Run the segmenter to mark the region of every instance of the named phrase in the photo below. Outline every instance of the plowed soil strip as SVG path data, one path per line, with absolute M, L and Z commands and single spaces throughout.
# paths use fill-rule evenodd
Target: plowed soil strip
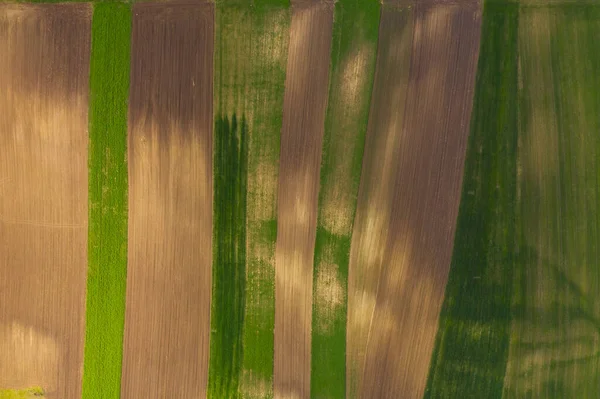
M 333 6 L 326 3 L 307 6 L 293 6 L 284 102 L 278 194 L 278 220 L 276 254 L 276 280 L 274 374 L 274 393 L 276 398 L 308 397 L 310 393 L 310 368 L 313 260 L 316 229 L 320 163 L 327 97 L 329 62 L 333 16 Z
M 72 399 L 81 397 L 81 373 L 83 358 L 85 294 L 87 258 L 88 178 L 87 127 L 89 55 L 91 9 L 89 5 L 58 5 L 54 6 L 0 5 L 0 140 L 0 273 L 0 388 L 42 387 L 49 398 Z
M 90 73 L 89 158 L 89 223 L 87 299 L 86 308 L 86 333 L 83 384 L 83 397 L 87 399 L 119 399 L 121 383 L 127 261 L 127 108 L 129 88 L 130 39 L 131 31 L 131 9 L 128 5 L 117 3 L 101 3 L 94 6 L 92 29 L 92 48 Z
M 214 164 L 215 170 L 213 292 L 211 319 L 211 348 L 209 376 L 209 396 L 217 398 L 240 396 L 246 398 L 264 398 L 273 396 L 273 363 L 275 288 L 275 259 L 277 178 L 278 172 L 285 74 L 291 14 L 291 8 L 267 5 L 252 7 L 245 5 L 226 6 L 220 3 L 216 9 L 215 44 L 215 133 Z
M 129 228 L 127 293 L 122 390 L 122 398 L 158 397 L 195 398 L 206 397 L 207 372 L 209 349 L 212 246 L 212 120 L 213 4 L 137 4 L 133 7 L 133 17 L 129 130 Z
M 476 7 L 442 6 L 427 6 L 415 8 L 410 75 L 406 95 L 405 118 L 402 125 L 384 126 L 396 135 L 398 154 L 394 172 L 387 181 L 370 175 L 363 176 L 391 186 L 388 228 L 383 233 L 381 260 L 374 291 L 363 293 L 365 299 L 371 296 L 373 302 L 366 336 L 366 347 L 358 390 L 360 397 L 397 398 L 421 398 L 424 392 L 450 260 L 459 200 L 478 49 L 480 23 Z M 350 267 L 370 267 L 357 262 Z
M 510 316 L 513 274 L 515 269 L 515 234 L 517 163 L 517 62 L 518 6 L 505 4 L 486 4 L 483 15 L 481 43 L 470 133 L 465 167 L 463 187 L 452 261 L 437 336 L 436 347 L 431 362 L 426 398 L 460 397 L 501 398 L 510 339 Z
M 357 197 L 376 57 L 380 7 L 377 1 L 358 2 L 351 0 L 338 2 L 335 7 L 330 73 L 330 84 L 328 108 L 326 117 L 321 171 L 313 282 L 312 351 L 311 372 L 311 396 L 321 398 L 344 398 L 346 389 L 346 332 L 347 310 L 347 282 L 351 235 Z
M 378 50 L 371 103 L 365 145 L 356 213 L 353 230 L 349 265 L 348 288 L 348 311 L 346 356 L 347 374 L 347 397 L 352 398 L 364 397 L 359 393 L 362 385 L 370 323 L 375 310 L 376 293 L 382 266 L 382 259 L 392 203 L 391 183 L 396 172 L 400 148 L 400 130 L 403 124 L 412 42 L 414 15 L 411 9 L 383 6 L 380 19 Z

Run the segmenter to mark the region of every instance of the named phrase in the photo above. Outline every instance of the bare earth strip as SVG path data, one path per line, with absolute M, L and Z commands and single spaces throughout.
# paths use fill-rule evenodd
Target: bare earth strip
M 348 310 L 346 363 L 347 369 L 347 394 L 349 398 L 362 397 L 360 391 L 362 384 L 371 317 L 374 312 L 378 278 L 381 272 L 383 253 L 392 202 L 391 183 L 397 167 L 400 145 L 400 130 L 402 126 L 409 73 L 409 69 L 413 30 L 413 11 L 406 8 L 383 6 L 380 19 L 378 51 L 363 161 L 362 172 L 353 231 L 349 265 L 348 288 Z
M 212 118 L 213 4 L 198 3 L 194 5 L 135 4 L 133 18 L 129 134 L 129 252 L 122 391 L 122 398 L 168 397 L 179 398 L 205 398 L 206 390 L 209 345 L 212 245 Z
M 388 216 L 387 224 L 380 222 L 376 237 L 369 237 L 377 246 L 373 248 L 359 242 L 350 266 L 352 273 L 370 281 L 360 292 L 349 292 L 362 298 L 364 309 L 357 308 L 349 310 L 356 325 L 365 317 L 361 340 L 366 340 L 364 353 L 358 365 L 358 397 L 421 398 L 424 392 L 450 260 L 459 200 L 479 42 L 480 10 L 473 6 L 446 6 L 428 5 L 415 8 L 410 74 L 406 95 L 405 118 L 402 125 L 380 126 L 395 141 L 391 151 L 396 150 L 395 163 L 385 180 L 373 175 L 363 174 L 363 179 L 369 179 L 387 187 L 382 208 L 373 208 L 373 204 L 359 206 L 358 212 L 365 212 L 368 226 L 369 213 Z M 385 101 L 379 94 L 372 99 L 385 107 Z M 364 262 L 364 251 L 371 251 L 370 263 Z M 356 239 L 361 240 L 364 232 L 355 229 Z M 381 36 L 388 27 L 382 18 Z M 367 135 L 382 134 L 374 128 Z M 364 158 L 382 156 L 366 153 Z M 396 70 L 403 70 L 399 65 L 394 65 Z M 354 313 L 367 310 L 366 314 Z
M 91 12 L 89 5 L 32 6 L 0 5 L 0 148 L 0 388 L 24 388 L 39 386 L 45 390 L 48 398 L 71 399 L 80 398 L 83 354 L 85 293 L 87 261 L 87 218 L 88 214 L 87 131 L 89 52 Z
M 327 4 L 293 5 L 285 91 L 281 145 L 278 196 L 278 223 L 276 252 L 275 327 L 274 360 L 274 393 L 276 398 L 307 398 L 310 393 L 310 380 L 313 256 L 315 243 L 320 164 L 327 96 L 329 61 L 333 16 L 333 5 Z

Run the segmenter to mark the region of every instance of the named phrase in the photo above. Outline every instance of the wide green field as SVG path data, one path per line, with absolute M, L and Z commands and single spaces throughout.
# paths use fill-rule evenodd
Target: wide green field
M 600 7 L 586 4 L 523 5 L 494 2 L 485 6 L 480 57 L 462 199 L 453 259 L 427 391 L 427 397 L 592 398 L 598 393 L 600 364 L 599 325 L 599 259 L 598 208 L 600 204 L 598 152 L 600 148 L 598 133 L 599 80 L 597 74 L 600 58 L 594 48 L 594 39 L 600 32 Z

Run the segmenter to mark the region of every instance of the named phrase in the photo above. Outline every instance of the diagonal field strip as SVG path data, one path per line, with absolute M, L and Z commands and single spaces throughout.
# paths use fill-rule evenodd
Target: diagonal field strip
M 215 113 L 214 175 L 215 181 L 213 243 L 213 292 L 211 318 L 211 348 L 209 374 L 209 397 L 219 398 L 226 397 L 260 398 L 273 397 L 273 368 L 275 257 L 277 186 L 284 85 L 291 13 L 289 5 L 262 1 L 253 6 L 223 2 L 217 3 L 215 13 L 214 107 Z M 237 169 L 233 164 L 234 159 L 239 164 Z
M 353 228 L 349 265 L 346 364 L 347 371 L 346 394 L 348 398 L 362 398 L 361 391 L 368 338 L 372 316 L 375 310 L 375 292 L 377 288 L 377 277 L 381 272 L 382 253 L 385 246 L 384 235 L 389 227 L 389 211 L 392 202 L 391 183 L 399 158 L 399 136 L 396 132 L 403 123 L 404 113 L 397 110 L 404 110 L 408 82 L 414 20 L 413 9 L 385 6 L 381 7 L 376 67 L 375 71 L 367 134 L 366 135 L 360 186 L 357 199 L 356 212 Z M 371 130 L 378 134 L 370 134 Z
M 380 43 L 392 43 L 380 46 L 365 153 L 365 159 L 361 181 L 350 263 L 349 296 L 355 298 L 349 304 L 349 348 L 354 356 L 349 360 L 351 397 L 420 398 L 423 394 L 449 267 L 459 201 L 480 33 L 480 10 L 477 4 L 419 4 L 412 9 L 384 4 L 380 32 Z M 374 175 L 373 162 L 380 168 L 387 160 L 391 166 Z M 404 75 L 399 59 L 410 64 L 408 76 Z M 402 32 L 413 26 L 411 33 L 403 37 Z M 396 115 L 402 103 L 403 119 Z M 379 151 L 371 152 L 375 143 L 381 146 Z M 370 195 L 377 200 L 368 201 Z
M 425 398 L 499 398 L 502 392 L 508 349 L 510 330 L 510 310 L 514 264 L 516 195 L 517 117 L 517 48 L 518 6 L 506 4 L 485 4 L 483 14 L 481 41 L 470 134 L 464 173 L 462 195 L 451 267 L 437 335 L 436 348 L 432 357 Z
M 83 375 L 83 399 L 120 399 L 127 265 L 127 119 L 129 84 L 129 69 L 131 22 L 131 10 L 129 5 L 117 3 L 99 3 L 93 8 L 90 72 L 89 153 L 89 219 L 87 301 L 86 310 L 86 334 Z
M 346 339 L 347 303 L 347 282 L 350 245 L 360 174 L 375 65 L 380 11 L 379 1 L 342 0 L 336 3 L 334 11 L 328 107 L 326 115 L 320 178 L 319 204 L 313 276 L 313 303 L 311 357 L 311 397 L 324 398 L 344 398 L 346 388 Z
M 600 207 L 600 144 L 599 129 L 600 58 L 597 48 L 597 39 L 600 32 L 600 6 L 585 4 L 521 7 L 519 18 L 519 107 L 518 254 L 513 299 L 513 318 L 504 398 L 538 397 L 549 398 L 596 398 L 600 384 L 600 241 L 599 227 Z

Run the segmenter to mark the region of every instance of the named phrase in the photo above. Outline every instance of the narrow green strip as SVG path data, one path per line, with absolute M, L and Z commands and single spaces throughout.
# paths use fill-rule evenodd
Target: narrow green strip
M 233 398 L 238 396 L 239 378 L 242 365 L 242 332 L 244 318 L 246 249 L 246 212 L 247 158 L 248 154 L 247 139 L 247 126 L 244 117 L 239 123 L 234 113 L 230 121 L 227 116 L 219 116 L 215 122 L 214 139 L 214 174 L 213 287 L 211 317 L 210 357 L 209 372 L 209 398 Z
M 470 134 L 464 176 L 463 187 L 451 268 L 426 390 L 425 398 L 501 398 L 506 367 L 510 333 L 512 284 L 514 272 L 517 162 L 517 61 L 518 5 L 485 4 L 482 25 L 482 33 Z
M 125 309 L 127 254 L 127 192 L 128 186 L 127 171 L 127 121 L 130 57 L 131 10 L 129 5 L 118 3 L 99 3 L 94 6 L 92 26 L 91 61 L 90 65 L 89 152 L 89 214 L 88 269 L 83 389 L 83 399 L 119 399 L 120 395 Z
M 313 286 L 313 299 L 311 381 L 311 398 L 344 398 L 346 389 L 346 355 L 347 285 L 349 256 L 353 221 L 355 212 L 376 58 L 380 9 L 379 1 L 344 0 L 336 2 L 332 42 L 328 107 L 326 115 L 320 183 L 319 206 L 315 251 Z
M 214 283 L 213 294 L 211 348 L 209 375 L 209 396 L 213 398 L 235 397 L 264 399 L 273 397 L 274 301 L 275 273 L 274 263 L 276 230 L 278 169 L 285 77 L 291 16 L 291 8 L 271 5 L 257 1 L 254 7 L 250 3 L 233 5 L 228 2 L 217 2 L 215 13 L 214 103 L 215 117 L 215 147 L 214 158 L 215 188 L 214 205 L 215 219 L 213 248 L 215 256 L 213 266 Z M 245 140 L 247 147 L 243 152 L 223 141 L 234 136 Z M 231 132 L 231 121 L 234 116 L 245 121 L 245 131 Z M 247 156 L 247 172 L 240 169 L 230 170 L 231 162 L 240 162 Z M 245 257 L 227 260 L 228 254 L 240 253 L 245 249 Z M 225 218 L 235 216 L 235 228 L 227 224 Z M 230 203 L 234 192 L 239 204 Z M 246 215 L 238 213 L 243 206 Z

